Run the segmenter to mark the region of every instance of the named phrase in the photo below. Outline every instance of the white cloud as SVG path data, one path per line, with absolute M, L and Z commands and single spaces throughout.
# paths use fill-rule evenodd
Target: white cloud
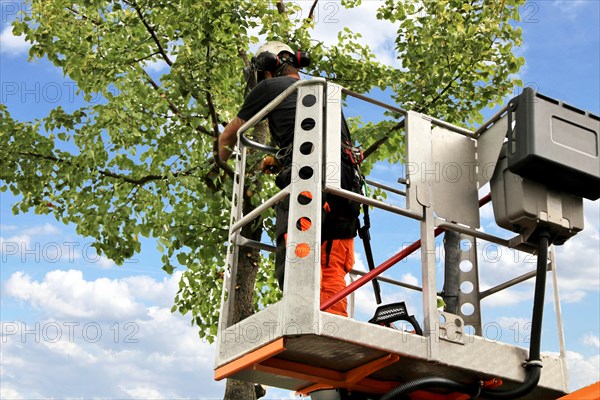
M 152 387 L 145 387 L 137 386 L 132 388 L 128 388 L 121 386 L 120 388 L 134 399 L 161 399 L 166 398 L 159 391 Z
M 482 304 L 486 306 L 493 307 L 500 307 L 513 306 L 529 300 L 533 299 L 533 292 L 530 290 L 525 290 L 507 289 L 489 296 L 484 299 Z
M 355 308 L 354 319 L 366 321 L 372 317 L 377 307 L 371 284 L 369 283 L 361 288 L 354 292 L 354 306 Z M 348 299 L 352 299 L 351 295 Z
M 401 68 L 401 61 L 397 59 L 397 55 L 394 46 L 397 29 L 396 25 L 390 22 L 376 19 L 376 11 L 384 2 L 368 0 L 361 3 L 360 7 L 346 9 L 339 1 L 318 2 L 313 17 L 315 26 L 311 33 L 312 40 L 323 42 L 327 47 L 338 43 L 338 33 L 347 27 L 354 33 L 361 33 L 360 44 L 369 46 L 377 61 L 397 68 Z M 314 2 L 310 0 L 291 1 L 302 8 L 295 16 L 300 19 L 307 18 Z M 259 35 L 259 28 L 251 28 L 248 34 L 259 38 L 259 44 L 250 45 L 250 51 L 254 53 L 265 40 L 265 35 Z M 375 21 L 377 28 L 372 25 Z
M 551 4 L 560 10 L 561 15 L 570 20 L 573 20 L 578 17 L 579 13 L 583 9 L 585 5 L 590 4 L 589 0 L 556 0 Z M 531 18 L 535 18 L 539 10 L 539 6 L 534 7 L 530 7 L 527 12 L 530 14 Z
M 0 34 L 0 53 L 5 54 L 9 56 L 17 56 L 26 53 L 30 47 L 29 43 L 25 41 L 24 36 L 17 36 L 13 35 L 12 31 L 12 27 L 9 25 L 4 28 Z
M 98 258 L 98 265 L 102 268 L 106 269 L 111 268 L 116 266 L 115 262 L 109 259 L 105 256 L 103 255 Z
M 60 230 L 55 226 L 51 224 L 47 223 L 40 226 L 35 226 L 23 229 L 23 234 L 30 236 L 53 235 L 59 234 Z
M 69 255 L 69 249 L 64 245 L 67 243 L 59 243 L 55 241 L 60 232 L 58 228 L 51 224 L 47 223 L 42 225 L 28 227 L 8 226 L 5 225 L 1 227 L 3 231 L 19 231 L 19 233 L 8 238 L 0 237 L 0 254 L 2 254 L 4 262 L 10 256 L 16 256 L 21 258 L 21 260 L 33 259 L 37 262 L 43 258 L 47 261 L 52 262 L 56 262 L 65 256 Z M 40 239 L 45 237 L 51 237 L 52 241 L 46 241 L 43 245 Z
M 132 398 L 136 399 L 175 398 L 218 398 L 223 395 L 224 383 L 212 381 L 214 348 L 198 339 L 197 328 L 191 326 L 187 317 L 171 313 L 169 309 L 178 286 L 180 273 L 159 281 L 145 276 L 110 279 L 85 280 L 80 271 L 56 271 L 49 272 L 41 281 L 34 281 L 23 273 L 13 274 L 6 284 L 12 290 L 3 292 L 5 296 L 15 296 L 38 310 L 39 322 L 2 321 L 2 356 L 0 363 L 2 382 L 2 398 Z M 63 303 L 75 303 L 70 310 Z M 14 288 L 18 284 L 25 288 L 20 291 Z M 115 306 L 115 302 L 123 303 L 123 307 Z M 31 294 L 33 290 L 39 291 L 40 295 Z
M 28 235 L 17 235 L 7 238 L 0 237 L 0 252 L 3 256 L 3 260 L 8 256 L 16 255 L 22 252 L 23 247 L 30 248 L 31 241 L 31 237 Z
M 410 273 L 407 273 L 403 275 L 401 281 L 415 286 L 419 285 L 419 281 L 417 277 Z
M 85 281 L 82 272 L 78 270 L 55 270 L 46 274 L 43 281 L 33 281 L 30 276 L 22 272 L 15 272 L 6 282 L 4 286 L 7 295 L 27 302 L 36 308 L 46 310 L 52 315 L 56 315 L 68 318 L 100 318 L 115 317 L 120 319 L 124 318 L 143 317 L 145 313 L 144 307 L 131 296 L 127 283 L 119 280 L 112 280 L 101 278 L 94 281 Z
M 311 33 L 314 40 L 322 41 L 327 45 L 337 44 L 337 34 L 345 28 L 362 35 L 361 44 L 369 46 L 379 62 L 399 67 L 400 63 L 396 58 L 396 54 L 393 45 L 396 35 L 397 27 L 388 21 L 376 20 L 377 9 L 384 3 L 380 1 L 363 1 L 360 7 L 346 10 L 339 2 L 318 2 L 314 14 L 315 28 Z M 302 9 L 298 17 L 304 18 L 308 17 L 313 1 L 299 1 L 295 4 L 301 5 Z M 375 20 L 378 28 L 372 27 Z
M 17 391 L 13 388 L 3 383 L 0 387 L 0 398 L 7 400 L 20 400 L 25 398 Z
M 567 290 L 563 292 L 560 292 L 561 294 L 560 298 L 562 303 L 579 303 L 584 300 L 586 296 L 586 292 L 582 290 Z M 560 287 L 560 282 L 559 285 Z
M 97 357 L 83 349 L 81 346 L 68 340 L 60 340 L 55 341 L 57 336 L 48 336 L 47 332 L 44 335 L 44 331 L 40 331 L 40 339 L 47 339 L 40 342 L 52 353 L 58 356 L 70 359 L 79 362 L 95 363 L 99 361 Z M 54 332 L 58 332 L 60 327 L 61 339 L 62 339 L 62 327 L 58 322 L 54 321 L 57 325 L 52 325 L 52 329 L 58 327 Z M 95 339 L 96 336 L 94 331 L 94 336 L 86 336 L 89 339 Z M 48 327 L 52 322 L 48 322 L 44 327 Z M 86 330 L 86 335 L 90 332 Z
M 531 333 L 531 320 L 528 318 L 523 318 L 508 316 L 504 316 L 493 320 L 489 324 L 485 324 L 483 328 L 485 337 L 486 327 L 490 327 L 490 331 L 488 333 L 491 335 L 498 333 L 499 338 L 498 339 L 505 343 L 512 345 L 524 347 L 528 347 Z M 500 332 L 496 332 L 492 327 L 497 324 L 503 330 Z
M 355 263 L 353 269 L 361 271 L 367 271 L 367 269 L 362 259 L 362 255 L 359 253 L 354 253 L 355 257 Z
M 153 304 L 160 307 L 169 308 L 172 306 L 175 294 L 179 288 L 178 283 L 183 272 L 175 272 L 171 277 L 167 277 L 160 281 L 156 281 L 155 279 L 145 276 L 139 276 L 122 279 L 127 284 L 132 295 L 142 301 L 149 301 Z
M 567 351 L 566 355 L 570 378 L 569 387 L 569 391 L 574 391 L 589 385 L 600 380 L 600 355 L 595 355 L 586 358 L 585 356 L 577 352 Z
M 561 295 L 571 292 L 591 291 L 592 290 L 596 291 L 600 289 L 600 275 L 598 271 L 600 264 L 600 256 L 599 247 L 600 237 L 598 227 L 599 222 L 597 218 L 598 206 L 598 202 L 594 203 L 585 201 L 584 205 L 585 209 L 585 225 L 584 230 L 561 246 L 556 246 L 557 269 L 559 281 L 559 287 L 561 291 Z
M 583 338 L 582 340 L 585 345 L 590 346 L 597 349 L 600 349 L 600 339 L 598 336 L 591 333 L 587 333 Z
M 84 241 L 80 238 L 73 239 L 66 234 L 56 225 L 45 223 L 47 224 L 21 227 L 12 225 L 2 225 L 3 232 L 19 233 L 9 237 L 0 236 L 0 254 L 3 262 L 10 262 L 23 264 L 28 263 L 44 263 L 55 264 L 60 262 L 70 264 L 82 263 L 93 264 L 103 269 L 108 269 L 116 266 L 115 262 L 109 259 L 104 255 L 98 255 L 92 240 Z M 128 262 L 137 262 L 137 259 L 133 258 Z

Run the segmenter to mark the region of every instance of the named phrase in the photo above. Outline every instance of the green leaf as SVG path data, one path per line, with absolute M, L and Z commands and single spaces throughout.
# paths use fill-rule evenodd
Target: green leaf
M 162 268 L 167 274 L 172 275 L 173 271 L 174 273 L 174 268 L 173 266 L 169 264 L 164 264 Z
M 177 258 L 178 262 L 182 265 L 186 265 L 187 264 L 187 260 L 188 258 L 187 254 L 183 253 L 179 253 L 177 256 Z

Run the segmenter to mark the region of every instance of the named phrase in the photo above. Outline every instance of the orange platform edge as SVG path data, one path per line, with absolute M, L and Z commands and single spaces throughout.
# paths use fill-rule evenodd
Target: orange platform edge
M 562 397 L 557 400 L 600 400 L 600 381 L 599 381 L 589 386 L 585 387 L 567 395 Z

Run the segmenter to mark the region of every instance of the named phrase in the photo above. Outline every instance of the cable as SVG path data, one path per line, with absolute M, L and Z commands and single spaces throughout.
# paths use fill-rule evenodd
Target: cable
M 541 371 L 542 365 L 540 357 L 543 311 L 545 293 L 548 255 L 548 250 L 550 243 L 550 235 L 548 231 L 544 230 L 539 234 L 536 278 L 532 319 L 529 358 L 525 364 L 526 372 L 526 378 L 522 385 L 510 391 L 492 390 L 484 390 L 481 397 L 493 399 L 515 399 L 523 396 L 528 393 L 536 387 L 541 376 Z
M 472 394 L 476 394 L 478 391 L 478 387 L 464 384 L 446 378 L 438 377 L 426 377 L 407 382 L 397 387 L 383 396 L 378 400 L 401 400 L 403 396 L 418 390 L 436 388 L 449 389 L 458 392 Z
M 434 388 L 442 388 L 472 395 L 476 394 L 487 399 L 517 399 L 527 394 L 536 387 L 541 376 L 542 363 L 540 357 L 543 311 L 546 281 L 548 256 L 548 250 L 550 243 L 550 232 L 543 230 L 539 234 L 537 265 L 537 273 L 535 286 L 529 356 L 525 364 L 526 372 L 526 377 L 524 382 L 516 388 L 511 390 L 496 390 L 490 389 L 479 390 L 482 388 L 472 385 L 468 385 L 445 378 L 439 377 L 430 377 L 418 379 L 404 383 L 384 395 L 378 400 L 401 400 L 403 396 L 418 390 Z

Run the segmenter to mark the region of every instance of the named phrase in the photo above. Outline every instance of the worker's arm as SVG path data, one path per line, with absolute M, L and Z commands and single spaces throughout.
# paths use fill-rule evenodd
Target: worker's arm
M 237 133 L 239 128 L 246 122 L 240 118 L 236 116 L 232 121 L 228 123 L 219 137 L 219 156 L 220 160 L 224 162 L 228 160 L 232 153 L 234 147 L 237 141 Z

